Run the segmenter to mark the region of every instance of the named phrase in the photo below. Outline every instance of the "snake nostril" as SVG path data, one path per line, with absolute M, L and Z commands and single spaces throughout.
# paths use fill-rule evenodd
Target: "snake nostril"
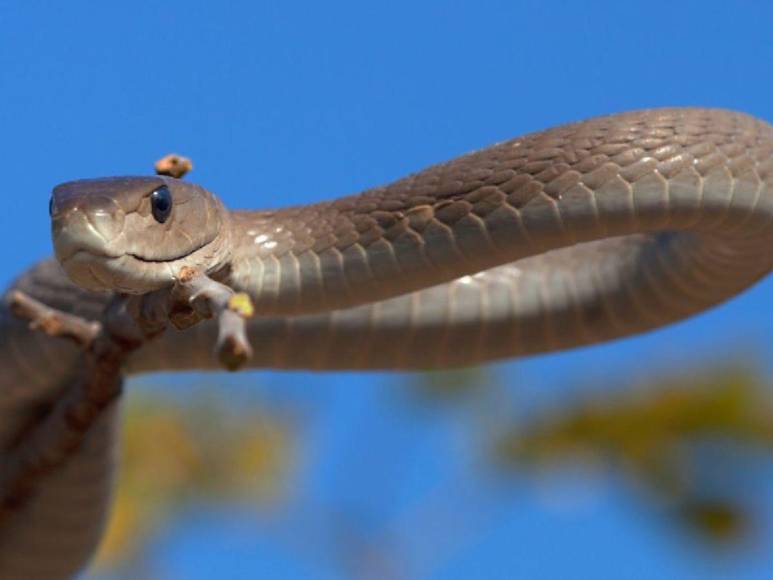
M 123 227 L 124 217 L 122 212 L 107 212 L 97 209 L 88 212 L 78 208 L 69 208 L 64 211 L 58 211 L 51 222 L 51 229 L 55 252 L 60 261 L 82 251 L 92 254 L 104 256 L 116 255 L 116 239 Z

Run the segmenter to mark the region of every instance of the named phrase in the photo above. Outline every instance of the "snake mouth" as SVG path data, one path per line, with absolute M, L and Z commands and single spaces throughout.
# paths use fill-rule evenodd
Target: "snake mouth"
M 131 253 L 113 254 L 94 252 L 89 249 L 80 249 L 74 253 L 58 258 L 68 276 L 78 285 L 88 290 L 99 292 L 112 290 L 130 294 L 141 294 L 158 289 L 173 282 L 174 278 L 173 271 L 175 269 L 173 260 L 149 260 Z M 184 254 L 176 260 L 183 262 L 188 255 Z
M 164 264 L 174 262 L 185 258 L 189 256 L 192 252 L 166 258 L 157 258 L 159 259 L 146 258 L 134 253 L 129 253 L 123 254 L 143 263 L 160 264 Z
M 78 285 L 88 290 L 97 291 L 113 290 L 129 294 L 144 294 L 173 284 L 177 274 L 184 265 L 190 265 L 199 268 L 208 264 L 211 257 L 207 252 L 208 243 L 204 243 L 192 252 L 187 251 L 159 258 L 152 258 L 131 252 L 111 253 L 109 248 L 89 248 L 81 246 L 73 252 L 57 256 L 68 276 Z M 195 252 L 204 252 L 204 256 L 197 256 Z
M 148 258 L 135 253 L 129 252 L 118 254 L 111 254 L 104 252 L 97 252 L 91 249 L 81 248 L 76 248 L 66 254 L 61 254 L 56 257 L 61 263 L 65 263 L 76 257 L 82 258 L 86 256 L 107 261 L 117 260 L 125 256 L 143 263 L 156 264 L 162 264 L 175 262 L 186 258 L 205 247 L 208 243 L 204 243 L 190 251 L 176 255 L 160 258 Z
M 196 267 L 207 266 L 210 256 L 206 249 L 212 241 L 205 241 L 192 250 L 183 251 L 176 254 L 159 257 L 150 257 L 130 251 L 116 252 L 108 244 L 96 247 L 83 244 L 55 244 L 57 258 L 70 278 L 78 285 L 86 289 L 94 291 L 114 290 L 131 294 L 141 294 L 173 284 L 177 270 L 188 263 Z M 205 254 L 197 257 L 197 252 Z
M 206 247 L 206 246 L 210 244 L 211 240 L 207 240 L 182 254 L 159 258 L 148 258 L 135 253 L 129 252 L 123 254 L 143 263 L 154 264 L 164 264 L 176 262 L 187 258 Z

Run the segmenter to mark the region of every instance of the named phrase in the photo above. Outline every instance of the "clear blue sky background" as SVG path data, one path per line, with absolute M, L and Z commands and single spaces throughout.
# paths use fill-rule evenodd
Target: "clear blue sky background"
M 155 159 L 172 150 L 191 156 L 197 165 L 191 178 L 217 192 L 230 207 L 265 207 L 316 201 L 387 182 L 429 164 L 529 131 L 602 113 L 665 105 L 704 105 L 739 109 L 773 121 L 773 5 L 769 2 L 485 2 L 198 2 L 53 2 L 0 0 L 0 157 L 2 164 L 0 278 L 4 282 L 50 251 L 46 206 L 51 187 L 62 180 L 101 175 L 146 173 Z M 416 537 L 412 550 L 396 553 L 418 577 L 466 578 L 648 576 L 675 578 L 730 574 L 765 577 L 773 558 L 761 552 L 720 564 L 673 540 L 616 491 L 607 492 L 586 511 L 551 510 L 526 491 L 497 508 L 497 516 L 435 565 L 415 563 L 437 551 L 429 536 Z M 313 431 L 313 458 L 298 493 L 310 505 L 336 496 L 388 528 L 398 516 L 391 501 L 402 493 L 420 503 L 427 490 L 464 479 L 464 464 L 438 465 L 436 437 L 453 437 L 453 418 L 442 425 L 387 415 L 395 380 L 382 374 L 254 374 L 248 378 L 274 389 L 308 393 L 321 418 Z M 728 304 L 672 328 L 605 346 L 500 365 L 496 372 L 512 381 L 519 397 L 534 393 L 557 401 L 568 392 L 567 377 L 609 381 L 661 368 L 724 358 L 752 348 L 770 373 L 773 369 L 773 280 L 769 279 Z M 249 522 L 218 513 L 193 515 L 158 544 L 158 558 L 171 578 L 207 578 L 220 565 L 233 577 L 337 577 L 332 555 L 310 555 Z M 364 468 L 350 441 L 368 437 L 390 439 L 392 461 L 410 451 L 407 473 L 370 462 Z

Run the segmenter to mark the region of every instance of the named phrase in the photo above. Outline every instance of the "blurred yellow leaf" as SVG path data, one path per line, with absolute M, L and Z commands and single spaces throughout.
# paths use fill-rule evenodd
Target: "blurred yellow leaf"
M 111 567 L 136 556 L 156 529 L 191 498 L 212 493 L 223 499 L 247 496 L 258 502 L 268 502 L 276 499 L 287 470 L 292 449 L 291 425 L 284 417 L 271 417 L 262 409 L 240 407 L 237 412 L 221 404 L 204 403 L 198 398 L 184 402 L 146 394 L 143 398 L 131 399 L 127 405 L 123 435 L 122 465 L 112 513 L 96 562 L 99 567 Z

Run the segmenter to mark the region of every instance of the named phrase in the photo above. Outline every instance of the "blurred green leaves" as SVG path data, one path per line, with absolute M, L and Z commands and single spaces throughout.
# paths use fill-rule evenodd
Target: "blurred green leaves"
M 256 405 L 236 407 L 200 391 L 197 396 L 186 401 L 150 394 L 129 397 L 123 429 L 122 466 L 110 522 L 97 557 L 97 567 L 116 568 L 133 559 L 140 558 L 146 542 L 158 528 L 192 502 L 210 498 L 250 499 L 257 504 L 266 505 L 279 499 L 291 462 L 294 439 L 293 421 L 280 413 L 267 411 Z
M 609 475 L 622 474 L 646 504 L 665 514 L 684 529 L 713 544 L 727 544 L 746 538 L 753 530 L 757 513 L 763 510 L 751 490 L 762 485 L 761 465 L 770 463 L 773 446 L 773 407 L 763 380 L 753 372 L 738 368 L 704 371 L 694 375 L 654 379 L 638 386 L 610 389 L 562 408 L 533 415 L 527 421 L 504 430 L 497 440 L 495 455 L 499 464 L 522 473 L 558 466 L 567 461 L 586 461 L 602 468 Z
M 703 546 L 732 548 L 755 535 L 765 508 L 765 485 L 773 463 L 773 405 L 765 379 L 748 368 L 737 366 L 652 378 L 633 384 L 607 384 L 579 390 L 548 407 L 523 396 L 523 387 L 489 369 L 426 373 L 400 378 L 394 386 L 411 396 L 390 397 L 387 406 L 362 412 L 402 415 L 422 424 L 433 420 L 451 456 L 459 450 L 460 437 L 466 437 L 479 460 L 466 464 L 473 487 L 462 494 L 451 484 L 431 508 L 417 502 L 416 514 L 403 514 L 411 529 L 394 529 L 393 542 L 417 529 L 437 529 L 436 521 L 454 520 L 467 508 L 465 522 L 474 519 L 476 492 L 496 507 L 506 498 L 487 496 L 492 489 L 483 483 L 493 471 L 506 484 L 512 476 L 532 479 L 547 493 L 553 481 L 542 477 L 548 472 L 571 484 L 585 476 L 625 485 L 644 513 L 651 513 Z M 296 411 L 308 405 L 301 389 L 287 411 L 258 403 L 234 404 L 215 389 L 197 390 L 191 396 L 167 398 L 154 390 L 131 394 L 125 416 L 123 464 L 112 519 L 98 559 L 103 571 L 137 566 L 158 529 L 188 507 L 203 500 L 250 502 L 268 509 L 292 494 L 291 467 L 300 460 L 297 449 L 303 442 Z M 386 431 L 379 436 L 390 438 L 397 447 L 393 454 L 368 433 L 349 441 L 341 469 L 355 478 L 357 469 L 373 469 L 373 465 L 355 465 L 357 457 L 373 457 L 374 462 L 415 462 L 399 433 Z M 340 537 L 341 518 L 312 517 L 309 506 L 290 506 L 286 522 L 289 538 L 303 538 L 311 520 L 317 522 L 320 539 Z M 399 483 L 389 480 L 365 494 L 380 506 L 374 513 L 390 514 L 388 489 Z M 353 500 L 349 489 L 322 508 L 322 513 L 343 513 Z M 302 456 L 326 466 L 331 458 Z M 361 547 L 361 539 L 349 538 L 346 543 Z M 318 548 L 327 554 L 333 548 L 323 543 Z M 524 493 L 523 488 L 506 486 L 514 493 Z M 418 404 L 425 412 L 413 413 Z M 302 540 L 304 546 L 317 540 Z M 409 424 L 397 422 L 402 430 Z

